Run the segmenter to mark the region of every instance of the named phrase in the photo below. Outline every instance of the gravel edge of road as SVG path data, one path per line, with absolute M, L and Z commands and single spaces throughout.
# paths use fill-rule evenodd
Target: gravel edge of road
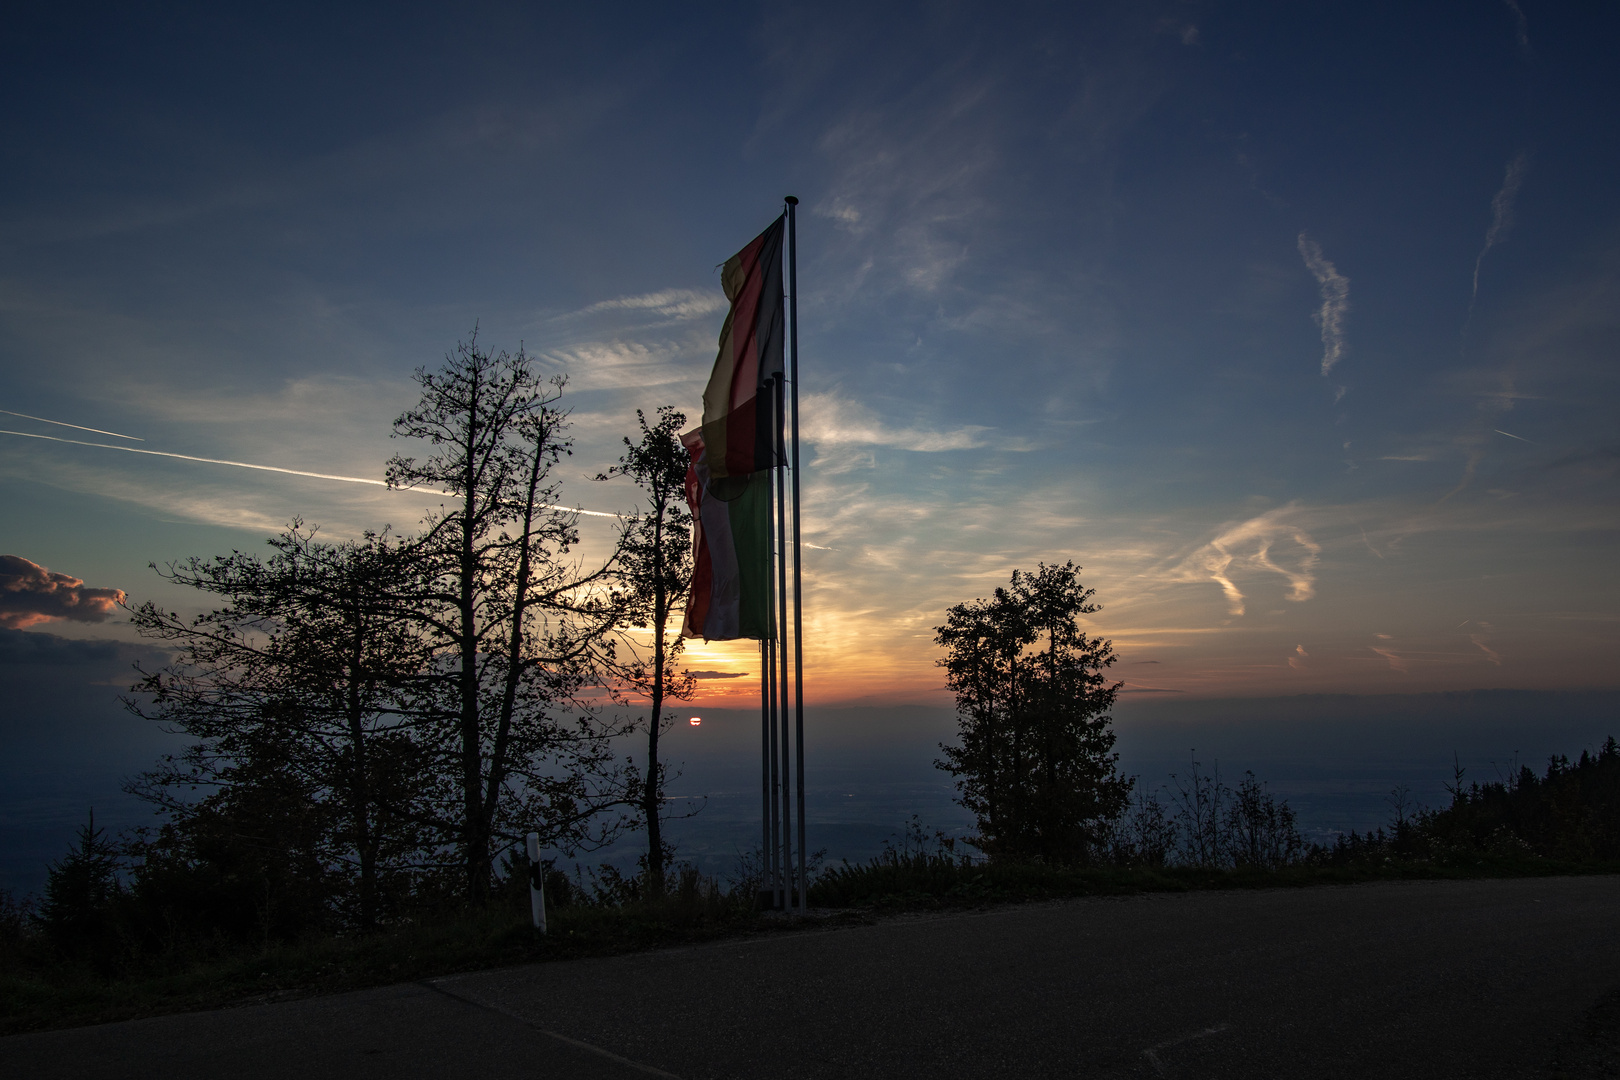
M 1572 1033 L 1559 1044 L 1545 1073 L 1547 1080 L 1613 1080 L 1620 1077 L 1620 985 L 1597 1002 L 1587 1013 L 1577 1033 Z

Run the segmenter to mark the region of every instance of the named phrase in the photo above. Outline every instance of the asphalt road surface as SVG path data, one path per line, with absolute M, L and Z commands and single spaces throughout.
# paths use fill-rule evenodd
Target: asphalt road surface
M 7 1077 L 322 1078 L 684 1078 L 1121 1077 L 1546 1077 L 1555 1055 L 1620 985 L 1620 877 L 1416 883 L 1080 900 L 929 917 L 899 917 L 856 928 L 763 936 L 637 955 L 516 967 L 328 997 L 0 1039 L 0 1074 Z

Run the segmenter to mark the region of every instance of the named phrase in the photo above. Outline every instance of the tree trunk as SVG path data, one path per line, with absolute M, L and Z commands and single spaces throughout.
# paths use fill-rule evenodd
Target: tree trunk
M 1019 664 L 1015 656 L 1010 663 L 1009 718 L 1012 740 L 1013 773 L 1011 787 L 1011 811 L 1007 838 L 1009 853 L 1016 856 L 1024 851 L 1027 828 L 1027 778 L 1024 763 L 1024 728 L 1019 689 Z
M 655 684 L 649 729 L 648 750 L 648 766 L 644 792 L 644 810 L 647 823 L 648 837 L 647 875 L 649 894 L 660 897 L 665 891 L 664 853 L 661 831 L 659 768 L 659 728 L 661 721 L 662 699 L 661 687 Z
M 350 782 L 349 800 L 355 835 L 355 844 L 360 865 L 359 900 L 361 930 L 370 931 L 376 923 L 376 845 L 371 837 L 369 763 L 367 759 L 363 708 L 360 687 L 364 643 L 361 637 L 364 625 L 357 602 L 355 607 L 353 627 L 356 637 L 352 643 L 346 705 L 350 738 L 353 749 L 353 770 Z
M 665 890 L 664 854 L 660 822 L 661 801 L 660 797 L 659 738 L 665 686 L 665 662 L 664 625 L 668 617 L 668 599 L 663 578 L 662 539 L 662 521 L 664 508 L 660 500 L 654 506 L 654 674 L 649 726 L 647 774 L 644 795 L 644 806 L 648 835 L 647 880 L 649 895 L 662 896 Z
M 1044 793 L 1039 802 L 1042 809 L 1040 828 L 1043 853 L 1048 862 L 1061 854 L 1061 844 L 1058 807 L 1060 800 L 1058 789 L 1056 766 L 1057 753 L 1056 738 L 1059 721 L 1059 693 L 1055 652 L 1057 631 L 1049 625 L 1048 682 L 1044 720 Z
M 480 729 L 477 612 L 474 592 L 479 567 L 475 551 L 477 499 L 473 463 L 476 459 L 476 427 L 470 423 L 467 450 L 468 465 L 460 539 L 458 597 L 461 632 L 459 644 L 460 666 L 458 681 L 460 722 L 463 812 L 464 871 L 468 902 L 478 906 L 487 902 L 489 890 L 489 840 L 483 814 L 481 733 Z

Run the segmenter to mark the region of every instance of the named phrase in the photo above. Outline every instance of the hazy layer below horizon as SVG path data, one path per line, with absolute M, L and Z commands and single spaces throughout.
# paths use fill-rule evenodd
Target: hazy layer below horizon
M 1465 770 L 1465 782 L 1503 778 L 1521 763 L 1543 770 L 1548 756 L 1594 749 L 1611 733 L 1620 734 L 1620 691 L 1552 692 L 1493 690 L 1415 695 L 1307 695 L 1277 698 L 1191 699 L 1179 695 L 1126 697 L 1114 711 L 1121 769 L 1167 801 L 1174 800 L 1176 777 L 1186 778 L 1192 757 L 1234 787 L 1248 769 L 1292 806 L 1308 839 L 1329 840 L 1341 831 L 1373 829 L 1392 820 L 1391 793 L 1404 784 L 1414 805 L 1444 806 L 1455 763 Z M 915 814 L 928 832 L 965 835 L 973 821 L 953 800 L 952 778 L 932 767 L 940 743 L 954 740 L 955 718 L 948 706 L 853 706 L 806 709 L 808 848 L 827 849 L 828 860 L 863 859 L 879 852 Z M 696 816 L 669 826 L 680 857 L 715 873 L 732 873 L 740 855 L 761 843 L 760 720 L 757 709 L 701 711 L 703 725 L 677 724 L 664 739 L 665 754 L 683 770 L 669 790 L 704 807 Z M 577 860 L 586 866 L 606 858 L 628 868 L 645 842 L 638 833 L 606 853 Z
M 1178 695 L 1128 695 L 1115 710 L 1121 769 L 1167 797 L 1174 793 L 1172 773 L 1185 777 L 1192 754 L 1232 785 L 1250 768 L 1296 809 L 1306 835 L 1318 839 L 1388 823 L 1390 790 L 1404 783 L 1417 803 L 1443 805 L 1455 758 L 1471 781 L 1504 777 L 1519 761 L 1540 771 L 1551 754 L 1575 755 L 1620 732 L 1620 691 L 1551 692 L 1494 690 L 1414 695 L 1321 695 L 1244 699 L 1194 699 Z M 153 821 L 149 807 L 122 793 L 121 783 L 182 743 L 119 707 L 130 657 L 112 646 L 67 651 L 64 643 L 52 662 L 0 664 L 0 888 L 38 892 L 49 860 L 59 858 L 93 806 L 99 823 L 114 831 Z M 951 779 L 933 767 L 940 743 L 954 739 L 955 719 L 949 707 L 864 705 L 806 709 L 808 842 L 833 860 L 869 858 L 915 814 L 927 828 L 963 836 L 972 822 L 952 800 Z M 669 826 L 679 857 L 724 875 L 760 842 L 760 722 L 758 710 L 687 709 L 664 739 L 665 758 L 681 772 L 669 791 L 702 810 Z M 608 851 L 578 856 L 578 862 L 632 866 L 645 839 L 634 833 Z M 627 741 L 623 752 L 641 757 L 643 742 Z M 693 713 L 704 716 L 699 728 L 686 722 Z

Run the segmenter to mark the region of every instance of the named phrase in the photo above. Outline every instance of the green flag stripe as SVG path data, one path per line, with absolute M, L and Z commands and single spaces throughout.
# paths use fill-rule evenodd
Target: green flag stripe
M 741 637 L 763 640 L 774 639 L 769 607 L 770 573 L 768 522 L 771 476 L 767 470 L 752 474 L 744 493 L 727 504 L 740 581 L 739 633 Z

